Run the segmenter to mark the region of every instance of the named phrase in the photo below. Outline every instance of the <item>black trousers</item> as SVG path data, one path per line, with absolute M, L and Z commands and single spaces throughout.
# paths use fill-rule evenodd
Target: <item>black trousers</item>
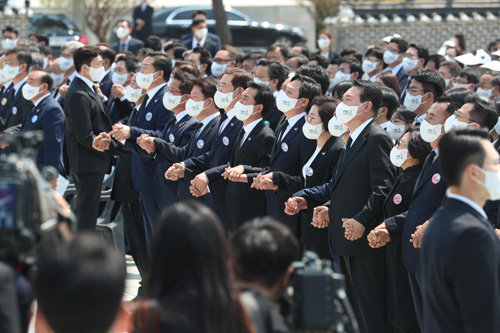
M 423 328 L 423 302 L 420 284 L 419 274 L 408 270 L 408 274 L 411 291 L 415 308 L 415 310 L 418 322 L 421 329 Z
M 385 287 L 385 258 L 383 254 L 375 255 L 345 256 L 339 256 L 341 273 L 345 275 L 346 281 L 346 291 L 357 318 L 361 332 L 370 333 L 384 333 L 389 332 L 390 328 L 387 324 L 385 316 L 385 301 L 386 296 Z
M 138 199 L 135 203 L 121 203 L 124 224 L 124 228 L 129 246 L 130 252 L 134 260 L 142 279 L 144 278 L 149 262 L 149 255 L 146 246 L 145 228 Z
M 77 202 L 76 215 L 78 219 L 77 226 L 77 230 L 81 231 L 85 230 L 94 231 L 99 213 L 100 199 L 101 190 L 104 177 L 104 174 L 72 174 L 74 180 L 77 192 Z

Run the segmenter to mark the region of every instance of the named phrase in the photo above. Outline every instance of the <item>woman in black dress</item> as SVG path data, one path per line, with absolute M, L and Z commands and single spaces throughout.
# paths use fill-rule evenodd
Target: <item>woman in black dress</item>
M 316 149 L 309 159 L 302 167 L 302 172 L 301 176 L 292 176 L 282 172 L 277 171 L 258 176 L 254 181 L 252 187 L 262 190 L 276 190 L 279 188 L 283 188 L 287 191 L 294 193 L 302 189 L 322 185 L 330 180 L 338 160 L 344 150 L 344 144 L 342 139 L 331 135 L 328 124 L 335 111 L 336 105 L 333 98 L 324 96 L 320 96 L 313 99 L 313 104 L 308 114 L 307 121 L 303 127 L 304 134 L 307 138 L 318 141 Z M 313 214 L 313 208 L 301 211 L 301 224 L 300 236 L 303 249 L 316 252 L 321 259 L 330 259 L 327 228 L 323 229 L 316 228 L 311 225 Z
M 418 129 L 409 127 L 393 148 L 390 155 L 391 161 L 395 166 L 400 167 L 401 171 L 393 188 L 384 202 L 384 217 L 388 218 L 404 212 L 408 209 L 415 185 L 426 157 L 431 151 L 430 145 L 421 139 Z M 408 274 L 403 265 L 401 249 L 401 233 L 397 234 L 390 233 L 390 239 L 385 248 L 387 277 L 386 282 L 388 320 L 394 328 L 393 332 L 415 332 L 419 331 L 408 280 Z M 371 247 L 380 247 L 386 245 L 376 235 L 384 235 L 389 238 L 385 223 L 381 223 L 367 236 Z

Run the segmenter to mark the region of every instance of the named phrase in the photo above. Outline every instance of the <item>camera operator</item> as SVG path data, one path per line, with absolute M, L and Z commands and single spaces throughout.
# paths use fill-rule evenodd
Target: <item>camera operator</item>
M 297 240 L 291 232 L 289 228 L 269 217 L 255 219 L 242 225 L 231 237 L 230 241 L 233 257 L 234 272 L 238 287 L 242 293 L 242 301 L 251 314 L 252 320 L 258 333 L 283 332 L 291 332 L 286 319 L 285 307 L 279 305 L 283 298 L 284 291 L 288 284 L 288 280 L 293 270 L 290 264 L 299 258 L 299 245 Z

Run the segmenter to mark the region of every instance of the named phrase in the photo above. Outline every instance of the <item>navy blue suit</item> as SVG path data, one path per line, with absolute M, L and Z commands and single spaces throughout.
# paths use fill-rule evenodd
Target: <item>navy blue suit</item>
M 198 156 L 194 156 L 184 162 L 186 167 L 183 182 L 190 184 L 190 181 L 196 177 L 196 175 L 212 168 L 229 163 L 234 146 L 240 130 L 243 126 L 243 123 L 233 116 L 229 121 L 221 133 L 220 134 L 218 129 L 215 139 L 213 140 L 211 149 L 203 154 Z M 225 199 L 223 191 L 218 190 L 216 186 L 210 186 L 211 193 L 213 198 L 213 207 L 212 207 L 222 221 L 225 221 Z M 218 178 L 214 174 L 209 179 L 209 183 Z
M 154 173 L 156 168 L 152 160 L 148 157 L 144 155 L 144 150 L 137 145 L 136 140 L 140 135 L 145 134 L 152 136 L 159 137 L 163 129 L 169 120 L 173 117 L 173 113 L 165 108 L 162 101 L 164 93 L 167 89 L 167 85 L 164 85 L 148 102 L 145 108 L 135 116 L 135 125 L 130 127 L 130 133 L 131 137 L 125 142 L 125 149 L 135 152 L 131 158 L 131 168 L 132 184 L 134 188 L 139 194 L 140 203 L 146 228 L 146 241 L 149 249 L 151 243 L 154 224 L 158 211 L 157 211 L 153 193 Z
M 211 54 L 213 58 L 215 55 L 221 47 L 221 42 L 219 36 L 215 34 L 208 32 L 203 47 L 209 51 Z M 182 42 L 188 50 L 190 50 L 194 47 L 192 47 L 193 37 L 193 33 L 189 33 L 187 34 L 182 36 L 181 38 Z
M 99 86 L 101 91 L 108 99 L 111 98 L 112 98 L 111 93 L 111 88 L 113 84 L 112 79 L 112 71 L 109 71 L 103 78 L 99 83 Z
M 401 67 L 397 73 L 396 72 L 396 76 L 399 82 L 401 89 L 403 89 L 403 84 L 406 84 L 406 82 L 408 78 L 409 77 L 407 72 Z
M 6 89 L 7 96 L 7 100 L 5 106 L 1 110 L 0 116 L 1 120 L 0 129 L 2 131 L 10 132 L 10 133 L 19 131 L 33 107 L 33 103 L 30 101 L 25 99 L 22 94 L 22 89 L 25 84 L 24 82 L 15 93 L 11 84 L 10 89 Z
M 121 51 L 127 51 L 131 52 L 136 55 L 138 50 L 144 47 L 144 42 L 140 40 L 133 37 L 131 37 L 126 45 L 125 49 L 123 50 L 120 49 L 120 42 L 115 43 L 113 46 L 114 51 L 117 53 Z
M 125 124 L 125 121 L 130 115 L 136 104 L 130 102 L 126 99 L 122 101 L 117 98 L 113 98 L 112 95 L 106 104 L 106 108 L 112 123 L 114 124 L 120 121 Z
M 156 204 L 160 211 L 166 207 L 176 202 L 178 193 L 178 181 L 170 181 L 165 178 L 165 172 L 173 163 L 160 163 L 160 159 L 155 159 L 156 169 L 154 175 L 154 181 L 153 192 L 155 196 Z M 165 143 L 169 143 L 174 145 L 177 147 L 183 147 L 187 146 L 191 138 L 194 134 L 198 121 L 194 118 L 188 115 L 186 115 L 177 122 L 176 122 L 175 117 L 171 119 L 162 132 L 161 136 L 154 141 L 162 140 Z
M 37 153 L 36 162 L 39 168 L 50 165 L 54 167 L 62 174 L 64 174 L 64 168 L 62 152 L 64 139 L 65 127 L 65 118 L 63 110 L 54 98 L 49 95 L 42 100 L 31 112 L 28 116 L 22 127 L 22 131 L 43 131 L 43 142 Z

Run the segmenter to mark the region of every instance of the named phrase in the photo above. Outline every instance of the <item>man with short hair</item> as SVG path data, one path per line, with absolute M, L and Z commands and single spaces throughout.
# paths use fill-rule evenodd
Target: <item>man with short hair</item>
M 333 82 L 330 82 L 330 87 L 333 83 L 333 87 L 334 86 L 343 81 L 351 80 L 355 80 L 361 78 L 363 74 L 362 69 L 361 63 L 353 56 L 347 56 L 340 59 L 337 71 L 333 79 Z
M 404 69 L 402 63 L 404 55 L 407 50 L 409 46 L 408 42 L 400 38 L 392 38 L 389 43 L 385 47 L 385 51 L 383 57 L 384 62 L 388 67 L 384 71 L 390 72 L 396 76 L 398 80 L 401 87 L 405 85 L 408 78 L 408 75 Z
M 290 69 L 291 72 L 296 72 L 301 66 L 306 65 L 308 64 L 309 60 L 308 58 L 300 54 L 291 53 L 288 58 L 286 62 L 286 64 Z
M 238 54 L 235 48 L 231 46 L 227 45 L 223 45 L 221 49 L 215 54 L 213 61 L 211 65 L 211 73 L 216 79 L 220 79 L 224 73 L 227 68 L 236 67 L 238 60 Z
M 135 57 L 128 55 L 130 56 L 120 56 L 115 63 L 116 63 L 112 76 L 111 96 L 106 104 L 106 107 L 113 125 L 129 117 L 134 107 L 132 103 L 126 99 L 126 87 L 130 85 L 131 80 L 135 73 L 139 70 L 139 66 Z
M 391 88 L 385 87 L 381 87 L 382 95 L 382 100 L 381 107 L 377 111 L 374 117 L 375 122 L 382 128 L 386 130 L 388 125 L 390 122 L 392 115 L 400 106 L 399 97 Z
M 415 112 L 417 116 L 415 119 L 415 123 L 420 123 L 427 118 L 427 111 L 444 92 L 445 86 L 445 82 L 438 73 L 439 72 L 423 69 L 412 73 L 412 75 L 409 80 L 408 90 L 404 99 L 403 105 L 410 111 Z
M 479 82 L 476 92 L 476 95 L 486 100 L 492 100 L 493 92 L 494 88 L 492 82 L 494 78 L 493 72 L 488 70 L 484 72 L 481 74 Z
M 195 47 L 192 51 L 186 58 L 185 60 L 190 62 L 198 68 L 199 73 L 199 77 L 205 77 L 210 75 L 210 69 L 212 62 L 212 57 L 209 51 L 202 47 Z
M 265 54 L 263 52 L 257 51 L 251 51 L 242 58 L 241 68 L 247 72 L 253 75 L 254 74 L 256 70 L 258 65 L 257 66 L 258 61 L 262 58 L 265 58 Z
M 203 47 L 209 51 L 213 57 L 220 48 L 220 40 L 214 37 L 216 35 L 208 33 L 208 27 L 206 21 L 202 19 L 192 20 L 191 28 L 191 32 L 192 32 L 190 36 L 183 36 L 182 41 L 185 47 L 189 50 L 193 49 L 197 47 Z
M 266 58 L 270 60 L 275 60 L 282 64 L 285 64 L 287 59 L 289 55 L 289 48 L 285 45 L 277 43 L 272 45 L 267 49 L 266 56 Z
M 27 117 L 21 129 L 23 132 L 30 131 L 43 131 L 43 142 L 37 153 L 36 162 L 40 170 L 46 166 L 52 166 L 58 170 L 60 174 L 65 174 L 65 170 L 63 162 L 63 144 L 65 128 L 65 117 L 62 109 L 55 99 L 51 95 L 53 84 L 53 79 L 48 73 L 41 71 L 32 71 L 28 76 L 27 81 L 23 89 L 24 98 L 31 101 L 34 106 L 30 113 Z
M 134 54 L 136 54 L 138 50 L 144 47 L 144 42 L 138 39 L 131 36 L 130 34 L 131 28 L 131 23 L 127 20 L 123 19 L 118 21 L 116 29 L 116 34 L 119 39 L 119 41 L 113 45 L 114 52 L 127 51 L 131 52 Z
M 497 235 L 487 219 L 486 213 L 482 208 L 487 200 L 499 200 L 498 189 L 500 185 L 500 172 L 499 153 L 490 145 L 488 131 L 471 128 L 448 132 L 439 142 L 439 157 L 442 173 L 448 185 L 447 197 L 441 207 L 431 219 L 423 238 L 419 264 L 423 305 L 423 313 L 422 332 L 456 332 L 460 331 L 481 332 L 500 332 L 500 290 L 499 286 L 500 274 L 500 243 Z
M 114 249 L 109 247 L 99 237 L 88 234 L 77 235 L 73 240 L 59 246 L 57 250 L 42 258 L 37 271 L 35 282 L 36 298 L 38 302 L 37 327 L 39 332 L 62 332 L 103 333 L 110 332 L 113 326 L 118 333 L 127 330 L 127 320 L 126 311 L 121 306 L 125 285 L 126 269 L 123 257 Z
M 453 85 L 453 89 L 458 88 L 463 88 L 467 89 L 473 93 L 475 93 L 478 85 L 479 83 L 479 76 L 476 70 L 470 69 L 463 69 L 457 76 L 454 81 Z
M 453 61 L 446 61 L 441 63 L 438 72 L 444 80 L 445 82 L 445 92 L 449 91 L 449 90 L 453 89 L 454 81 L 456 77 L 457 77 L 461 70 L 460 66 L 455 62 Z
M 248 222 L 239 228 L 230 238 L 231 250 L 233 254 L 233 266 L 237 285 L 242 293 L 242 302 L 249 310 L 253 322 L 258 332 L 287 332 L 291 330 L 278 303 L 288 285 L 288 281 L 293 269 L 291 265 L 299 257 L 299 243 L 290 231 L 285 227 L 271 218 L 267 217 Z
M 202 21 L 207 22 L 207 12 L 204 10 L 198 9 L 200 10 L 195 10 L 192 14 L 192 22 L 197 21 Z M 218 35 L 207 31 L 206 35 L 206 39 L 214 42 L 216 51 L 221 48 L 221 43 L 220 39 Z M 195 48 L 191 46 L 194 42 L 196 38 L 192 38 L 194 37 L 193 31 L 181 36 L 181 40 L 183 44 L 185 44 L 190 41 L 189 46 L 185 46 L 189 49 Z M 214 58 L 215 54 L 210 50 L 211 56 Z
M 85 45 L 81 43 L 76 41 L 70 41 L 62 45 L 61 51 L 61 55 L 59 60 L 59 64 L 60 68 L 64 74 L 64 78 L 66 81 L 59 89 L 58 96 L 54 96 L 58 101 L 64 109 L 64 100 L 69 87 L 76 76 L 77 72 L 74 65 L 74 55 L 76 51 Z
M 103 59 L 103 66 L 105 70 L 105 73 L 103 77 L 98 83 L 99 89 L 101 93 L 100 95 L 104 103 L 106 103 L 110 97 L 111 93 L 111 86 L 113 85 L 112 78 L 112 72 L 111 70 L 116 56 L 111 45 L 104 43 L 100 43 L 96 45 L 100 50 L 101 56 Z
M 2 29 L 2 41 L 1 45 L 4 52 L 15 47 L 17 44 L 19 40 L 18 39 L 18 30 L 11 26 L 6 26 L 6 27 Z
M 147 4 L 147 0 L 140 0 L 140 4 L 134 8 L 132 16 L 134 21 L 133 27 L 132 36 L 146 43 L 146 39 L 153 33 L 153 20 L 154 8 Z

